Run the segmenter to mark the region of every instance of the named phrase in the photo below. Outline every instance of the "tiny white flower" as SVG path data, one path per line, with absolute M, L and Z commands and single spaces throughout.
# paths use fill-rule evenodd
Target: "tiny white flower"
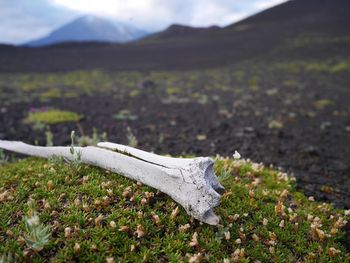
M 241 154 L 240 156 L 239 152 L 235 151 L 233 155 L 233 157 L 236 161 L 237 160 L 241 158 Z

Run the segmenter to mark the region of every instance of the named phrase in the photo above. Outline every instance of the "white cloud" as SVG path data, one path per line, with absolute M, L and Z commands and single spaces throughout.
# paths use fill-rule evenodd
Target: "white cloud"
M 261 0 L 256 2 L 255 7 L 258 10 L 263 10 L 269 8 L 270 8 L 277 5 L 287 1 L 289 0 Z
M 152 30 L 160 30 L 172 23 L 180 23 L 195 26 L 200 26 L 219 25 L 224 26 L 237 21 L 253 13 L 287 0 L 255 0 L 251 1 L 239 0 L 97 0 L 51 0 L 54 4 L 74 10 L 113 18 L 117 20 L 126 22 L 131 21 L 134 25 Z

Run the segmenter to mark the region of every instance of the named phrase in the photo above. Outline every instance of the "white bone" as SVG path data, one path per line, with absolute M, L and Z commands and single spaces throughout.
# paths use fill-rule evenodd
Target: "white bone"
M 220 203 L 221 194 L 224 189 L 219 183 L 215 175 L 213 168 L 214 163 L 212 159 L 206 157 L 190 158 L 192 159 L 165 157 L 150 153 L 126 146 L 107 142 L 100 142 L 97 147 L 74 147 L 75 152 L 80 152 L 82 163 L 93 165 L 115 172 L 131 179 L 139 181 L 147 185 L 157 189 L 167 194 L 175 201 L 185 208 L 187 213 L 197 219 L 208 224 L 214 225 L 218 224 L 219 220 L 212 209 Z M 44 147 L 28 145 L 22 142 L 0 140 L 0 148 L 18 153 L 46 158 L 57 156 L 61 156 L 68 160 L 72 160 L 77 157 L 71 154 L 70 147 Z

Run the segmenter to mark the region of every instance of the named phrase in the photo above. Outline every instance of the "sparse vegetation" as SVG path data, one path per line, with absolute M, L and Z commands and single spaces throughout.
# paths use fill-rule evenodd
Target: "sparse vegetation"
M 5 154 L 4 150 L 2 149 L 0 149 L 0 165 L 4 164 L 8 162 L 8 158 Z
M 127 127 L 126 131 L 126 135 L 128 143 L 129 146 L 133 147 L 137 147 L 138 143 L 138 141 L 136 137 L 132 131 L 130 127 Z

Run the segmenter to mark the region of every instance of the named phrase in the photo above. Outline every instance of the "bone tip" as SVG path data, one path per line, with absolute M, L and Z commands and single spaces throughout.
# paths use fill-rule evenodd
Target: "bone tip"
M 204 222 L 210 225 L 216 225 L 220 222 L 220 218 L 214 213 L 212 209 L 211 209 L 207 211 L 204 216 L 203 221 Z
M 216 184 L 218 185 L 214 185 L 213 187 L 215 191 L 221 195 L 224 194 L 225 190 L 225 188 L 220 184 Z

